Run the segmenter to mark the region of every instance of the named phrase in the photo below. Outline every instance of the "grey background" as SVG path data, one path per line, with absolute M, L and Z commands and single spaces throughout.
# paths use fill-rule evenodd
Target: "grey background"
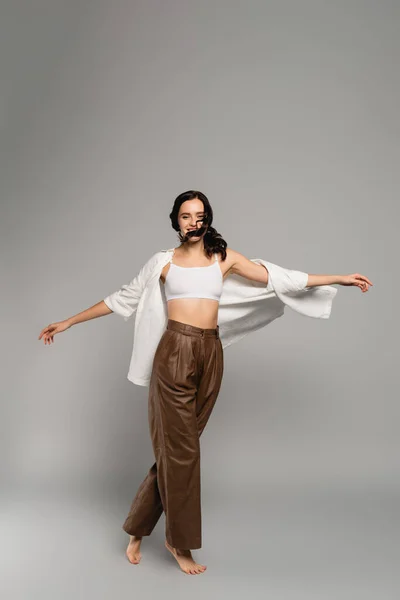
M 257 0 L 36 1 L 1 2 L 0 57 L 2 337 L 2 496 L 2 597 L 9 599 L 144 597 L 215 596 L 285 599 L 398 598 L 399 493 L 398 312 L 398 235 L 399 83 L 399 2 Z M 164 517 L 142 545 L 142 563 L 133 567 L 123 555 L 129 538 L 121 528 L 136 490 L 153 461 L 147 422 L 147 390 L 126 380 L 132 343 L 131 323 L 113 315 L 78 325 L 58 336 L 50 347 L 36 340 L 43 326 L 85 310 L 131 279 L 153 252 L 179 244 L 168 217 L 175 196 L 191 187 L 207 194 L 214 209 L 214 225 L 235 251 L 312 273 L 362 273 L 374 281 L 369 293 L 340 286 L 329 320 L 309 319 L 287 309 L 284 317 L 225 350 L 225 374 L 219 398 L 202 440 L 203 547 L 192 555 L 208 567 L 206 574 L 187 579 L 164 547 Z

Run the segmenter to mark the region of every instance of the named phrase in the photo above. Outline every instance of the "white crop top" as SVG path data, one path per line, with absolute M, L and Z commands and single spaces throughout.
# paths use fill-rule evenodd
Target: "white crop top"
M 165 293 L 167 301 L 176 298 L 205 298 L 214 299 L 219 301 L 222 293 L 223 283 L 223 276 L 218 259 L 218 253 L 214 253 L 215 259 L 214 263 L 206 267 L 182 267 L 174 264 L 172 261 L 174 253 L 171 257 L 169 269 L 165 281 Z

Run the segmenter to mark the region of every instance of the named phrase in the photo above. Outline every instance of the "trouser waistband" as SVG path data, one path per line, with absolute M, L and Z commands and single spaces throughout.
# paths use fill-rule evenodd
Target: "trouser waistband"
M 219 338 L 219 325 L 215 328 L 202 328 L 192 325 L 174 320 L 168 319 L 167 325 L 167 329 L 177 331 L 186 335 L 201 337 L 212 337 Z

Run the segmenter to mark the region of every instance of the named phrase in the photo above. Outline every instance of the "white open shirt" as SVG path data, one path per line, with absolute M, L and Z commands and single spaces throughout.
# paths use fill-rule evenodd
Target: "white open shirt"
M 286 306 L 303 315 L 315 318 L 329 318 L 333 299 L 338 291 L 335 287 L 326 285 L 307 287 L 308 274 L 301 271 L 286 269 L 263 259 L 253 258 L 253 262 L 264 265 L 269 273 L 267 285 L 234 274 L 229 276 L 224 280 L 222 293 L 219 304 L 218 319 L 220 338 L 224 348 L 237 341 L 247 334 L 263 327 L 282 315 Z M 111 310 L 127 320 L 133 316 L 134 324 L 133 349 L 127 378 L 135 385 L 149 386 L 154 355 L 161 337 L 167 325 L 168 317 L 167 304 L 163 283 L 160 279 L 161 270 L 171 259 L 174 248 L 157 252 L 146 262 L 132 281 L 105 298 L 104 302 Z

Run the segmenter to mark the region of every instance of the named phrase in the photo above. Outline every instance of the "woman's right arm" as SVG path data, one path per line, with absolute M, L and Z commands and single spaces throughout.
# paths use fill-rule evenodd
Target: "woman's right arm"
M 72 325 L 87 321 L 99 317 L 104 316 L 113 312 L 105 303 L 103 299 L 101 301 L 89 308 L 65 320 Z
M 63 321 L 50 324 L 42 330 L 39 336 L 39 340 L 43 338 L 44 344 L 54 343 L 54 335 L 62 332 L 74 325 L 80 323 L 99 317 L 104 316 L 113 312 L 106 304 L 103 299 L 101 301 L 89 308 Z
M 54 342 L 53 336 L 57 333 L 64 331 L 73 325 L 113 313 L 120 315 L 126 320 L 130 318 L 136 310 L 141 296 L 149 276 L 152 272 L 153 267 L 157 262 L 161 253 L 159 251 L 152 256 L 140 270 L 138 274 L 127 284 L 122 285 L 119 289 L 91 307 L 61 322 L 52 323 L 43 329 L 40 334 L 38 339 L 43 339 L 45 344 L 49 344 Z

